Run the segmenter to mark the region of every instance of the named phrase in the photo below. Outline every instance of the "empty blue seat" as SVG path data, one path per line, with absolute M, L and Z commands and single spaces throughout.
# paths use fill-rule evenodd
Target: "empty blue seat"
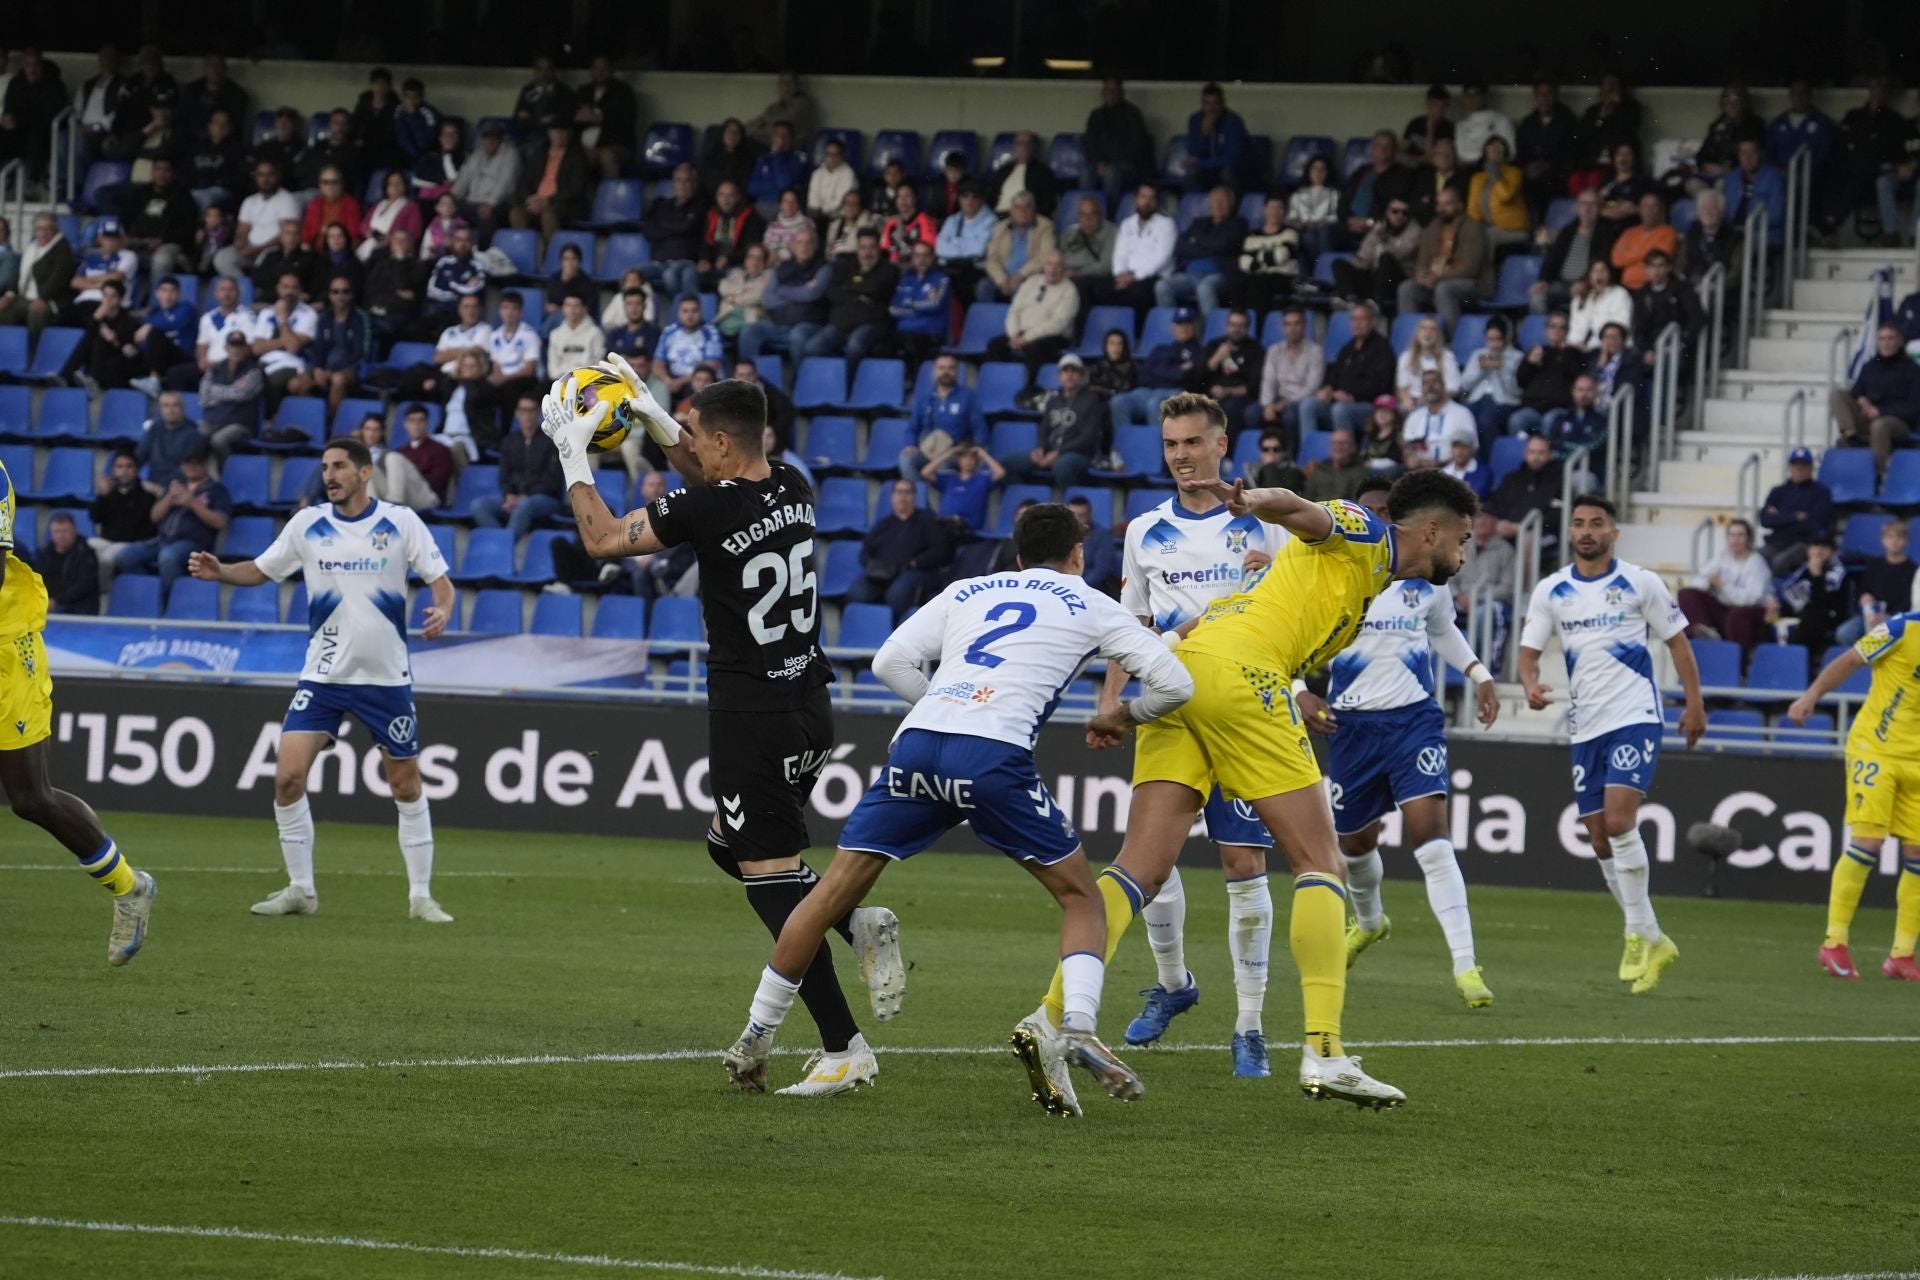
M 830 477 L 823 480 L 816 508 L 815 529 L 822 534 L 845 533 L 865 534 L 869 528 L 866 480 L 848 477 Z
M 614 466 L 598 468 L 594 474 L 594 482 L 609 510 L 624 513 L 627 508 L 627 476 L 622 468 Z
M 269 582 L 249 586 L 235 587 L 229 591 L 226 608 L 226 622 L 260 625 L 274 625 L 278 623 L 279 589 L 278 583 Z
M 221 553 L 224 558 L 232 560 L 253 559 L 266 551 L 277 535 L 277 523 L 271 516 L 236 516 L 231 519 L 225 533 Z
M 104 392 L 101 401 L 98 420 L 94 428 L 93 439 L 102 444 L 136 444 L 144 432 L 144 423 L 148 415 L 148 399 L 142 392 L 129 389 L 111 389 Z
M 1143 487 L 1128 491 L 1124 505 L 1125 520 L 1129 522 L 1145 514 L 1176 492 L 1172 489 L 1156 487 Z
M 1336 143 L 1332 137 L 1320 135 L 1296 135 L 1288 140 L 1280 161 L 1278 177 L 1281 186 L 1291 189 L 1304 181 L 1307 166 L 1316 155 L 1325 158 L 1331 166 L 1335 158 Z
M 654 602 L 648 624 L 648 638 L 651 648 L 660 652 L 685 652 L 688 646 L 701 644 L 704 640 L 699 600 L 666 596 Z
M 1208 208 L 1209 193 L 1204 191 L 1182 193 L 1177 206 L 1175 214 L 1176 229 L 1183 233 L 1200 217 L 1207 214 Z
M 451 526 L 440 524 L 427 525 L 429 536 L 434 543 L 444 564 L 450 572 L 456 558 L 455 532 Z
M 811 167 L 820 167 L 824 162 L 825 145 L 829 139 L 839 139 L 844 149 L 846 163 L 857 173 L 865 172 L 863 165 L 863 134 L 859 130 L 840 127 L 824 126 L 815 133 L 811 146 Z
M 1040 503 L 1052 502 L 1053 498 L 1051 486 L 1028 484 L 1012 484 L 1006 486 L 1000 496 L 998 511 L 992 528 L 987 536 L 997 538 L 1011 537 L 1013 520 L 1021 503 L 1029 501 Z
M 670 175 L 677 166 L 693 159 L 693 134 L 691 125 L 683 122 L 657 121 L 649 125 L 642 141 L 638 163 L 643 174 L 652 177 L 665 177 Z
M 32 433 L 30 388 L 18 385 L 0 385 L 0 439 L 29 439 Z
M 497 464 L 468 464 L 460 474 L 453 497 L 446 508 L 437 513 L 447 518 L 469 520 L 473 503 L 483 497 L 497 497 L 501 494 Z
M 227 489 L 237 510 L 245 512 L 264 512 L 270 509 L 269 484 L 270 461 L 266 456 L 236 454 L 227 459 L 222 469 L 221 482 Z
M 1249 228 L 1256 231 L 1262 226 L 1264 219 L 1264 205 L 1269 197 L 1267 193 L 1262 191 L 1249 191 L 1241 195 L 1237 211 L 1238 215 Z M 1280 199 L 1276 193 L 1272 198 Z
M 832 600 L 842 599 L 862 573 L 862 567 L 859 563 L 860 542 L 844 540 L 821 542 L 818 547 L 819 563 L 817 570 L 819 579 L 818 592 L 822 598 Z
M 1494 295 L 1479 304 L 1481 309 L 1494 311 L 1519 310 L 1530 305 L 1530 287 L 1538 277 L 1543 259 L 1537 256 L 1516 254 L 1505 259 L 1500 263 Z
M 1137 351 L 1143 357 L 1160 347 L 1168 345 L 1173 341 L 1171 327 L 1174 308 L 1154 307 L 1148 311 L 1140 330 Z
M 89 502 L 93 496 L 95 470 L 92 450 L 85 448 L 56 448 L 49 451 L 39 483 L 31 488 L 20 484 L 21 494 L 31 500 L 45 502 Z
M 581 252 L 582 272 L 591 272 L 595 262 L 595 240 L 592 232 L 575 230 L 564 230 L 556 232 L 548 242 L 545 256 L 542 265 L 542 274 L 548 277 L 558 277 L 561 267 L 561 255 L 564 248 L 571 244 Z
M 754 363 L 761 379 L 769 385 L 785 391 L 786 383 L 784 366 L 780 356 L 776 353 L 763 353 L 755 358 Z
M 140 618 L 152 618 L 158 616 L 160 609 L 159 579 L 155 575 L 121 573 L 115 575 L 110 591 L 106 613 L 109 617 Z
M 1088 309 L 1085 320 L 1084 335 L 1079 350 L 1081 355 L 1096 358 L 1104 354 L 1105 334 L 1111 330 L 1118 330 L 1127 336 L 1130 350 L 1135 341 L 1134 314 L 1131 308 L 1123 306 L 1095 306 Z
M 1900 449 L 1892 455 L 1883 481 L 1879 500 L 1881 505 L 1902 508 L 1920 507 L 1920 452 Z M 1830 455 L 1844 450 L 1829 450 Z
M 921 142 L 919 133 L 911 130 L 885 129 L 876 132 L 868 159 L 868 177 L 879 178 L 889 162 L 899 162 L 910 178 L 922 172 Z M 936 162 L 932 169 L 937 173 L 940 167 Z
M 386 358 L 371 367 L 405 369 L 416 364 L 431 363 L 435 348 L 432 342 L 398 341 L 393 344 Z
M 1303 467 L 1330 458 L 1332 431 L 1314 431 L 1303 433 L 1297 462 Z
M 852 386 L 840 407 L 855 412 L 905 408 L 904 392 L 905 362 L 899 359 L 872 357 L 863 360 L 855 374 Z
M 84 176 L 77 203 L 80 208 L 91 209 L 98 207 L 99 194 L 102 189 L 126 183 L 130 180 L 131 162 L 102 160 L 91 163 Z M 15 232 L 25 240 L 25 228 Z
M 1873 503 L 1876 481 L 1873 456 L 1869 450 L 1860 448 L 1831 447 L 1821 456 L 1817 479 L 1829 488 L 1833 503 L 1840 505 L 1861 505 Z M 1895 454 L 1895 461 L 1907 455 Z
M 21 376 L 24 381 L 46 381 L 58 375 L 83 338 L 82 329 L 62 326 L 51 326 L 42 330 L 34 347 L 32 359 L 28 368 Z
M 1469 313 L 1461 316 L 1452 338 L 1452 350 L 1456 359 L 1464 370 L 1474 353 L 1484 346 L 1489 317 L 1483 314 Z
M 1736 642 L 1722 640 L 1694 640 L 1692 646 L 1700 672 L 1700 680 L 1703 687 L 1734 687 L 1740 684 L 1741 652 Z
M 837 647 L 849 649 L 876 650 L 884 643 L 893 630 L 891 610 L 883 604 L 856 604 L 848 604 L 842 608 L 839 631 L 835 643 Z
M 603 180 L 599 183 L 588 215 L 579 225 L 596 230 L 611 230 L 639 225 L 643 215 L 642 185 L 638 179 L 615 178 Z M 591 257 L 587 264 L 591 268 Z
M 1064 183 L 1078 183 L 1084 180 L 1088 171 L 1084 135 L 1079 133 L 1058 133 L 1053 136 L 1047 151 L 1047 164 L 1057 178 Z
M 993 423 L 990 429 L 989 450 L 995 457 L 1027 453 L 1037 446 L 1038 438 L 1037 425 L 1031 422 L 1014 420 Z
M 563 637 L 578 638 L 583 634 L 584 624 L 583 598 L 577 595 L 543 594 L 536 598 L 530 630 L 530 634 Z
M 958 151 L 965 173 L 979 174 L 979 142 L 977 134 L 970 130 L 942 130 L 933 134 L 926 153 L 925 177 L 936 178 L 943 175 L 945 157 L 950 153 Z
M 1518 468 L 1523 464 L 1525 447 L 1527 438 L 1522 436 L 1502 436 L 1495 439 L 1488 463 L 1495 484 Z
M 1880 556 L 1883 551 L 1880 540 L 1881 529 L 1894 517 L 1884 514 L 1859 513 L 1849 516 L 1844 527 L 1841 549 L 1844 558 L 1862 560 Z
M 1557 232 L 1577 219 L 1577 211 L 1574 199 L 1567 197 L 1559 197 L 1550 201 L 1543 220 L 1544 224 L 1550 231 Z
M 1116 478 L 1125 479 L 1157 478 L 1163 475 L 1164 455 L 1160 428 L 1148 426 L 1121 426 L 1113 429 L 1115 449 L 1125 462 L 1125 470 Z M 1243 436 L 1254 437 L 1257 444 L 1257 433 L 1247 432 Z
M 517 555 L 519 568 L 510 580 L 517 584 L 527 586 L 545 585 L 555 580 L 552 546 L 555 542 L 569 541 L 573 535 L 563 530 L 541 529 L 530 532 L 519 547 Z M 436 530 L 452 534 L 448 526 L 431 526 Z
M 849 417 L 822 416 L 811 419 L 807 427 L 802 455 L 814 470 L 857 470 L 857 424 Z
M 856 467 L 860 471 L 872 474 L 891 474 L 897 470 L 901 451 L 914 442 L 911 423 L 902 418 L 879 418 L 870 423 L 867 445 Z
M 272 505 L 278 508 L 289 509 L 297 505 L 307 482 L 320 465 L 319 457 L 287 457 L 283 462 L 275 490 Z
M 988 174 L 995 173 L 1012 162 L 1016 135 L 1015 131 L 1002 131 L 995 134 L 988 149 L 983 170 Z
M 32 480 L 35 465 L 34 452 L 30 446 L 10 445 L 0 445 L 0 467 L 6 471 L 14 487 L 20 488 Z
M 274 422 L 277 429 L 303 431 L 310 442 L 319 443 L 327 439 L 326 401 L 318 396 L 289 396 L 282 400 L 275 414 Z M 367 401 L 362 403 L 373 404 L 378 402 Z
M 1026 385 L 1027 379 L 1025 366 L 1012 362 L 990 362 L 980 365 L 975 390 L 983 415 L 1031 415 L 1029 411 L 1020 406 L 1017 398 Z
M 1516 346 L 1524 353 L 1531 350 L 1533 346 L 1545 344 L 1546 336 L 1546 325 L 1548 317 L 1544 315 L 1530 314 L 1522 318 L 1518 329 Z
M 87 392 L 82 388 L 54 387 L 43 392 L 34 433 L 37 442 L 49 443 L 61 441 L 83 442 L 90 436 L 91 408 Z
M 637 232 L 617 232 L 608 236 L 601 247 L 599 264 L 594 274 L 596 280 L 610 284 L 616 284 L 629 269 L 643 268 L 652 262 L 651 248 L 644 236 Z
M 12 377 L 24 374 L 29 367 L 29 331 L 26 326 L 9 325 L 0 327 L 0 376 Z
M 490 588 L 477 591 L 470 613 L 467 630 L 485 634 L 508 635 L 520 634 L 522 630 L 522 593 L 517 590 L 500 588 Z
M 832 407 L 843 403 L 847 396 L 846 362 L 843 358 L 809 356 L 801 360 L 795 379 L 792 399 L 796 409 L 807 410 Z
M 218 583 L 183 576 L 173 581 L 163 616 L 172 621 L 203 621 L 210 622 L 218 620 L 220 587 Z
M 1808 684 L 1808 652 L 1803 644 L 1762 644 L 1754 648 L 1747 680 L 1749 689 L 1797 695 Z
M 475 529 L 468 536 L 464 553 L 452 576 L 456 583 L 469 583 L 509 578 L 514 572 L 514 544 L 512 531 L 505 529 Z
M 591 631 L 593 638 L 629 640 L 641 640 L 645 638 L 648 612 L 646 599 L 640 597 L 624 595 L 611 595 L 601 598 L 596 609 Z
M 976 302 L 967 307 L 958 343 L 946 349 L 953 354 L 977 356 L 985 354 L 989 340 L 1005 334 L 1005 325 L 1009 304 Z
M 531 229 L 502 228 L 495 232 L 489 248 L 502 252 L 514 265 L 516 277 L 533 278 L 539 274 L 539 233 Z
M 1349 138 L 1342 149 L 1338 165 L 1338 180 L 1343 184 L 1360 168 L 1369 163 L 1371 138 L 1368 134 Z

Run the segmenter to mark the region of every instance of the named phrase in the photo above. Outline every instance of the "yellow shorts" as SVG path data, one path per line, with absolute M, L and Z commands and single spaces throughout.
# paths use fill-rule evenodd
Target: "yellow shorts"
M 1920 761 L 1885 759 L 1849 752 L 1845 759 L 1847 782 L 1847 821 L 1853 834 L 1870 839 L 1881 839 L 1892 833 L 1903 841 L 1920 840 Z
M 52 683 L 45 647 L 39 632 L 31 632 L 0 640 L 0 751 L 29 747 L 46 739 L 51 733 Z
M 1184 784 L 1206 796 L 1216 782 L 1229 799 L 1257 800 L 1319 784 L 1322 775 L 1285 674 L 1243 665 L 1230 659 L 1175 650 L 1195 682 L 1194 697 L 1175 712 L 1138 728 L 1133 782 L 1170 781 Z

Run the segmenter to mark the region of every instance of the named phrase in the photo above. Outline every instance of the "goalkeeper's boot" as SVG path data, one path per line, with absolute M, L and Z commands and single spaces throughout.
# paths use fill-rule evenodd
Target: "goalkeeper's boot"
M 724 1052 L 722 1062 L 730 1081 L 745 1092 L 765 1093 L 767 1079 L 767 1066 L 774 1040 L 774 1030 L 750 1021 L 734 1045 Z
M 1660 939 L 1646 948 L 1646 963 L 1641 974 L 1633 983 L 1630 989 L 1631 994 L 1645 994 L 1655 989 L 1659 983 L 1664 970 L 1678 958 L 1679 950 L 1670 935 L 1663 933 Z
M 862 907 L 852 911 L 852 944 L 858 956 L 861 974 L 868 986 L 872 1010 L 877 1020 L 886 1022 L 899 1013 L 906 984 L 906 969 L 901 957 L 898 920 L 894 913 L 883 907 L 870 908 Z
M 134 959 L 143 944 L 153 901 L 158 890 L 152 875 L 142 871 L 135 871 L 135 887 L 114 900 L 114 916 L 109 938 L 108 959 L 110 966 L 122 966 Z
M 313 915 L 318 911 L 317 896 L 293 884 L 289 884 L 280 890 L 252 906 L 250 910 L 252 914 L 265 916 L 274 915 Z
M 1647 965 L 1648 945 L 1642 936 L 1635 934 L 1626 934 L 1623 951 L 1618 970 L 1619 980 L 1623 982 L 1635 982 L 1646 972 Z
M 1350 969 L 1361 954 L 1375 943 L 1389 939 L 1391 935 L 1391 920 L 1383 914 L 1378 926 L 1370 930 L 1362 928 L 1357 919 L 1349 919 L 1347 923 L 1346 936 L 1347 964 Z
M 1494 1002 L 1494 995 L 1485 982 L 1482 967 L 1476 966 L 1455 975 L 1455 985 L 1467 1008 L 1472 1009 L 1488 1007 Z
M 1835 946 L 1822 945 L 1818 953 L 1818 961 L 1821 967 L 1832 976 L 1842 979 L 1857 980 L 1862 976 L 1851 958 L 1849 946 L 1843 943 Z
M 1303 1096 L 1312 1101 L 1335 1099 L 1351 1102 L 1362 1108 L 1391 1109 L 1401 1106 L 1406 1100 L 1402 1090 L 1371 1077 L 1361 1069 L 1361 1059 L 1357 1056 L 1322 1057 L 1309 1048 L 1303 1048 L 1300 1072 L 1300 1083 Z
M 846 1050 L 835 1055 L 817 1049 L 806 1061 L 802 1081 L 777 1091 L 780 1095 L 802 1097 L 827 1097 L 856 1090 L 862 1086 L 873 1086 L 877 1080 L 877 1064 L 872 1050 L 862 1035 L 856 1033 L 851 1039 Z
M 1147 998 L 1141 1013 L 1125 1028 L 1124 1039 L 1128 1045 L 1137 1047 L 1153 1043 L 1165 1034 L 1173 1018 L 1197 1005 L 1199 996 L 1197 984 L 1189 971 L 1185 986 L 1171 991 L 1158 984 L 1139 993 Z
M 1017 1023 L 1009 1039 L 1013 1054 L 1027 1071 L 1033 1099 L 1050 1115 L 1061 1117 L 1079 1117 L 1082 1113 L 1064 1058 L 1064 1047 L 1060 1031 L 1053 1027 L 1043 1006 Z

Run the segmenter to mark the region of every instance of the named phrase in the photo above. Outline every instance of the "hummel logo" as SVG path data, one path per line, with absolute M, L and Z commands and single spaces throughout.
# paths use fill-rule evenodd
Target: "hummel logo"
M 1035 788 L 1029 789 L 1027 793 L 1031 799 L 1035 801 L 1035 812 L 1041 816 L 1049 816 L 1052 811 L 1052 805 L 1050 799 L 1047 795 L 1044 783 L 1038 783 Z
M 744 826 L 744 814 L 742 808 L 742 798 L 738 795 L 722 797 L 722 804 L 725 811 L 723 816 L 726 824 L 737 832 Z

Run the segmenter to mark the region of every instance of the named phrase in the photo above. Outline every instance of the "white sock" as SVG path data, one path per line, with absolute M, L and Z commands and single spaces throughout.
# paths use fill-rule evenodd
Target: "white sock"
M 396 801 L 399 843 L 408 874 L 410 896 L 416 898 L 429 897 L 434 848 L 434 842 L 428 800 L 423 796 L 412 802 Z
M 1618 873 L 1611 857 L 1597 860 L 1604 879 L 1611 894 L 1621 906 L 1624 912 L 1625 904 L 1621 897 Z
M 1065 1011 L 1062 1025 L 1064 1029 L 1092 1032 L 1096 1026 L 1104 976 L 1104 962 L 1098 954 L 1078 952 L 1061 959 Z
M 800 983 L 787 980 L 768 965 L 764 970 L 750 1009 L 750 1026 L 757 1030 L 771 1032 L 778 1029 L 792 1005 L 800 989 Z
M 290 883 L 302 889 L 309 897 L 315 894 L 312 865 L 314 827 L 308 800 L 304 794 L 293 804 L 285 806 L 274 804 L 274 813 L 285 865 Z
M 1140 913 L 1147 926 L 1149 944 L 1156 962 L 1159 985 L 1169 991 L 1185 988 L 1188 980 L 1188 972 L 1184 960 L 1183 936 L 1186 911 L 1183 888 L 1178 869 L 1170 869 L 1162 888 Z
M 1262 1030 L 1262 1012 L 1267 985 L 1274 910 L 1268 881 L 1265 875 L 1228 882 L 1229 906 L 1229 948 L 1234 964 L 1234 981 L 1237 1001 L 1236 1034 Z
M 1662 934 L 1650 901 L 1650 871 L 1648 855 L 1638 828 L 1610 839 L 1613 856 L 1611 860 L 1617 881 L 1617 891 L 1626 919 L 1627 932 L 1643 937 L 1649 944 L 1660 941 Z
M 1425 876 L 1429 903 L 1449 945 L 1456 975 L 1475 967 L 1476 961 L 1465 883 L 1453 848 L 1448 840 L 1436 839 L 1419 846 L 1413 853 Z
M 1364 930 L 1378 929 L 1383 919 L 1383 906 L 1380 889 L 1383 877 L 1383 864 L 1377 848 L 1363 855 L 1345 855 L 1349 886 L 1349 894 L 1359 926 Z

